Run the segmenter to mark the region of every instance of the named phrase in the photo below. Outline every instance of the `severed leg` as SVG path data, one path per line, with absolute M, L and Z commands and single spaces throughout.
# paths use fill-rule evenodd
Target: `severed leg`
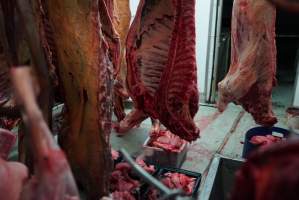
M 1 199 L 14 200 L 20 200 L 22 188 L 23 188 L 25 182 L 28 178 L 28 171 L 25 165 L 15 162 L 8 162 L 4 160 L 0 157 L 0 193 Z
M 27 129 L 30 134 L 30 142 L 33 152 L 34 157 L 35 173 L 34 175 L 24 188 L 21 196 L 21 200 L 42 199 L 69 199 L 78 200 L 79 196 L 77 188 L 69 165 L 63 152 L 55 142 L 35 98 L 36 97 L 30 73 L 28 68 L 23 67 L 21 68 L 13 68 L 11 72 L 12 76 L 12 79 L 16 94 L 18 103 L 22 106 L 23 110 L 22 115 Z
M 117 118 L 118 122 L 119 122 L 124 119 L 126 115 L 125 112 L 124 104 L 123 103 L 124 99 L 128 98 L 129 96 L 125 89 L 124 89 L 122 85 L 119 81 L 115 80 L 114 83 L 114 100 L 113 98 L 114 104 L 113 102 L 114 108 L 114 112 Z

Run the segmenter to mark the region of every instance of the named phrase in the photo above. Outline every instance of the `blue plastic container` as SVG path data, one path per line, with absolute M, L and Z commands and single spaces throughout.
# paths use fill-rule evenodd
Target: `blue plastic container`
M 269 128 L 267 127 L 257 127 L 253 128 L 246 132 L 245 139 L 242 156 L 243 158 L 247 158 L 250 153 L 251 152 L 255 149 L 258 148 L 258 145 L 253 145 L 255 144 L 250 143 L 251 138 L 255 136 L 262 136 L 271 135 L 274 133 L 279 133 L 283 135 L 285 139 L 286 138 L 287 138 L 290 132 L 287 130 L 282 128 L 276 127 Z

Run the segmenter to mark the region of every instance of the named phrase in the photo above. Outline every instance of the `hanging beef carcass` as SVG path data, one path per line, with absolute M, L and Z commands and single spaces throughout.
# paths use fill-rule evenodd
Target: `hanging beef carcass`
M 299 175 L 298 171 L 299 165 L 299 145 L 298 141 L 290 141 L 288 142 L 281 142 L 264 148 L 260 148 L 250 156 L 246 162 L 237 173 L 231 198 L 233 200 L 263 200 L 267 199 L 271 200 L 298 199 Z
M 13 128 L 17 121 L 20 116 L 19 112 L 15 105 L 13 98 L 13 94 L 11 90 L 11 85 L 9 75 L 8 73 L 10 65 L 22 62 L 26 62 L 30 59 L 30 55 L 24 39 L 24 35 L 21 30 L 21 28 L 16 28 L 17 25 L 20 25 L 20 21 L 18 19 L 15 14 L 15 7 L 13 1 L 8 1 L 0 0 L 0 20 L 1 18 L 0 27 L 0 88 L 0 127 L 7 129 Z
M 271 126 L 277 122 L 272 110 L 272 105 L 271 98 L 272 88 L 276 83 L 276 56 L 275 33 L 275 25 L 276 11 L 274 6 L 266 0 L 235 0 L 233 5 L 232 24 L 232 40 L 231 65 L 228 73 L 224 80 L 219 83 L 219 99 L 218 106 L 220 111 L 224 110 L 229 102 L 234 102 L 237 104 L 242 105 L 245 110 L 251 113 L 257 123 L 266 126 Z
M 58 70 L 65 96 L 66 116 L 65 115 L 66 124 L 63 131 L 59 135 L 59 142 L 65 151 L 70 163 L 75 176 L 87 192 L 89 199 L 99 199 L 99 197 L 108 193 L 109 189 L 108 181 L 112 163 L 110 152 L 109 137 L 111 126 L 111 113 L 113 77 L 112 70 L 112 63 L 110 59 L 108 46 L 102 31 L 101 18 L 99 11 L 99 0 L 76 1 L 68 0 L 52 0 L 43 2 L 47 11 L 49 22 L 53 29 L 53 37 L 56 47 L 58 63 Z
M 22 5 L 19 5 L 17 1 L 9 1 L 1 0 L 1 25 L 0 29 L 1 33 L 1 44 L 6 57 L 8 60 L 8 66 L 14 66 L 29 65 L 35 66 L 31 71 L 35 74 L 35 78 L 39 83 L 35 85 L 41 89 L 38 99 L 45 118 L 47 122 L 51 122 L 50 95 L 48 70 L 40 42 L 38 21 L 36 21 L 35 15 L 36 13 L 32 6 L 37 1 L 21 1 Z M 24 131 L 21 125 L 19 128 L 19 159 L 27 164 L 32 171 L 32 162 L 29 143 L 28 134 L 23 135 Z M 13 109 L 6 114 L 14 113 Z
M 113 12 L 112 21 L 115 28 L 120 38 L 120 65 L 117 71 L 116 76 L 114 82 L 114 112 L 116 115 L 118 119 L 118 121 L 121 121 L 125 116 L 123 101 L 129 97 L 126 87 L 126 83 L 125 79 L 126 79 L 127 68 L 125 58 L 125 43 L 130 24 L 131 16 L 130 8 L 129 4 L 129 0 L 113 0 Z
M 120 39 L 118 34 L 115 29 L 112 21 L 114 12 L 113 5 L 113 1 L 111 0 L 107 0 L 105 1 L 103 0 L 98 2 L 99 6 L 99 12 L 101 20 L 101 26 L 102 32 L 108 44 L 110 56 L 114 67 L 113 74 L 115 78 L 118 72 L 120 64 Z
M 195 10 L 195 0 L 141 0 L 135 18 L 128 34 L 127 43 L 127 59 L 128 69 L 127 82 L 130 95 L 133 99 L 135 108 L 115 129 L 119 132 L 124 132 L 141 122 L 149 116 L 160 120 L 162 124 L 172 132 L 189 141 L 197 139 L 199 135 L 199 130 L 194 124 L 193 119 L 198 109 L 198 103 L 199 99 L 197 87 L 195 52 L 195 22 L 194 18 Z
M 109 50 L 109 54 L 113 62 L 112 61 L 114 68 L 113 75 L 114 83 L 113 100 L 114 112 L 119 122 L 121 120 L 125 117 L 124 105 L 123 107 L 122 97 L 122 93 L 119 92 L 121 87 L 119 87 L 120 83 L 116 80 L 117 75 L 120 69 L 121 59 L 120 55 L 121 51 L 121 47 L 119 34 L 116 32 L 113 21 L 115 13 L 114 8 L 114 1 L 112 0 L 107 0 L 105 1 L 99 1 L 99 9 L 102 25 L 102 31 L 108 44 Z
M 102 20 L 102 27 L 104 35 L 108 43 L 110 52 L 110 56 L 112 57 L 114 68 L 114 96 L 113 98 L 114 112 L 118 120 L 120 121 L 126 116 L 123 103 L 124 99 L 128 98 L 128 94 L 125 88 L 124 73 L 125 68 L 124 55 L 125 41 L 129 27 L 130 20 L 131 14 L 130 16 L 129 0 L 116 1 L 118 0 L 106 0 L 99 2 L 99 9 Z
M 30 69 L 27 67 L 12 68 L 11 72 L 12 76 L 12 80 L 18 102 L 23 107 L 23 119 L 30 134 L 30 142 L 34 157 L 34 174 L 24 187 L 20 200 L 48 199 L 55 200 L 78 200 L 79 196 L 77 188 L 70 168 L 64 154 L 55 142 L 52 136 L 41 111 L 35 99 L 36 93 L 34 85 L 30 73 Z
M 116 79 L 120 83 L 122 87 L 125 91 L 120 93 L 122 96 L 127 97 L 128 95 L 126 91 L 126 76 L 127 70 L 125 56 L 125 48 L 126 40 L 130 25 L 131 17 L 130 5 L 130 1 L 128 0 L 113 0 L 114 4 L 114 8 L 113 23 L 116 30 L 119 35 L 120 39 L 121 49 L 120 55 L 121 63 Z

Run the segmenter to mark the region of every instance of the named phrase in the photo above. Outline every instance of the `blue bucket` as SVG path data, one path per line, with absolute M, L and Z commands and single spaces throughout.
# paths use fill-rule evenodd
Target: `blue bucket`
M 247 158 L 250 153 L 251 152 L 255 149 L 258 148 L 258 145 L 255 145 L 250 142 L 251 138 L 255 136 L 262 136 L 271 135 L 274 133 L 279 133 L 283 135 L 285 139 L 288 136 L 290 132 L 287 130 L 282 128 L 276 127 L 268 128 L 270 127 L 256 127 L 247 131 L 245 138 L 245 139 L 242 156 L 243 158 Z

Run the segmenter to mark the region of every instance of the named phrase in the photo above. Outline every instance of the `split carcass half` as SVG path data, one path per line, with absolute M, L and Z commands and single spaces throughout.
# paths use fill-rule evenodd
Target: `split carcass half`
M 121 63 L 120 68 L 116 77 L 118 82 L 120 82 L 124 89 L 126 89 L 126 76 L 127 70 L 125 56 L 126 40 L 130 25 L 131 17 L 130 5 L 130 1 L 128 0 L 113 0 L 114 6 L 114 14 L 112 19 L 115 28 L 118 34 L 119 34 L 121 47 L 120 55 Z M 126 91 L 121 94 L 125 97 L 129 96 L 128 95 Z
M 28 67 L 23 67 L 19 68 L 12 68 L 11 73 L 14 87 L 18 102 L 23 107 L 23 119 L 29 131 L 31 140 L 30 142 L 34 157 L 34 164 L 35 168 L 34 175 L 26 184 L 23 189 L 22 194 L 20 199 L 25 200 L 43 199 L 44 200 L 79 200 L 79 195 L 72 173 L 65 156 L 61 149 L 56 145 L 41 111 L 35 99 L 35 93 L 33 84 Z
M 36 67 L 31 71 L 36 75 L 35 78 L 40 83 L 35 86 L 41 88 L 39 95 L 38 100 L 46 121 L 51 121 L 50 96 L 50 92 L 48 78 L 48 71 L 40 41 L 38 31 L 39 29 L 38 22 L 35 17 L 36 12 L 33 8 L 36 4 L 37 1 L 10 1 L 0 0 L 1 6 L 0 16 L 1 26 L 0 30 L 1 34 L 1 44 L 9 66 L 16 66 L 25 65 L 29 63 Z M 24 163 L 25 161 L 27 165 L 33 164 L 32 163 L 31 155 L 26 152 L 30 152 L 29 145 L 27 143 L 28 140 L 27 135 L 19 138 L 19 156 Z M 11 109 L 6 114 L 13 114 L 15 109 Z M 23 131 L 22 127 L 19 127 L 19 130 Z
M 102 31 L 104 35 L 106 41 L 107 41 L 109 49 L 109 54 L 112 60 L 114 70 L 113 75 L 114 83 L 113 100 L 114 112 L 118 120 L 119 121 L 123 119 L 125 117 L 125 113 L 123 104 L 122 85 L 117 81 L 117 77 L 120 69 L 121 59 L 121 48 L 120 37 L 118 33 L 116 31 L 114 26 L 115 24 L 114 20 L 115 20 L 114 14 L 115 15 L 116 14 L 114 8 L 114 1 L 111 0 L 107 1 L 101 1 L 103 0 L 99 1 L 99 11 L 101 19 Z
M 125 116 L 123 101 L 129 97 L 127 90 L 126 81 L 126 74 L 127 68 L 125 58 L 125 43 L 130 24 L 131 16 L 129 0 L 113 0 L 111 1 L 107 1 L 113 3 L 113 15 L 111 16 L 113 24 L 116 30 L 119 35 L 120 43 L 120 63 L 117 73 L 115 73 L 116 76 L 114 82 L 114 113 L 116 114 L 118 121 L 121 121 Z
M 89 199 L 98 199 L 103 195 L 108 194 L 109 190 L 108 182 L 112 165 L 109 141 L 109 136 L 111 129 L 111 120 L 113 77 L 113 67 L 110 59 L 108 46 L 102 31 L 101 18 L 99 11 L 99 0 L 76 1 L 68 0 L 52 0 L 43 2 L 47 11 L 50 24 L 53 29 L 53 39 L 55 43 L 57 54 L 59 73 L 65 97 L 66 114 L 65 118 L 67 126 L 65 125 L 58 139 L 68 158 L 75 176 L 87 192 Z
M 141 0 L 135 18 L 128 34 L 127 43 L 127 59 L 128 69 L 127 82 L 130 95 L 134 102 L 135 108 L 116 128 L 117 131 L 124 132 L 135 126 L 149 116 L 155 119 L 159 119 L 162 124 L 173 133 L 191 142 L 199 137 L 199 130 L 193 121 L 193 119 L 198 109 L 198 105 L 199 97 L 197 87 L 197 81 L 195 53 L 195 0 Z
M 105 2 L 105 0 L 100 0 L 99 2 L 98 0 L 99 7 L 99 11 L 101 22 L 101 26 L 102 32 L 108 45 L 110 54 L 114 68 L 113 74 L 115 78 L 119 70 L 120 62 L 120 40 L 119 36 L 114 27 L 113 22 L 114 8 L 113 10 L 113 1 L 111 0 Z M 106 2 L 112 4 L 112 6 L 107 4 Z
M 275 33 L 275 28 L 276 10 L 274 6 L 266 0 L 235 0 L 233 5 L 232 24 L 232 36 L 231 65 L 228 73 L 224 80 L 219 83 L 219 99 L 218 106 L 220 111 L 224 110 L 229 102 L 234 102 L 237 104 L 242 105 L 245 110 L 251 113 L 257 123 L 266 126 L 271 126 L 275 124 L 277 120 L 273 113 L 271 100 L 272 88 L 276 83 L 276 56 Z

